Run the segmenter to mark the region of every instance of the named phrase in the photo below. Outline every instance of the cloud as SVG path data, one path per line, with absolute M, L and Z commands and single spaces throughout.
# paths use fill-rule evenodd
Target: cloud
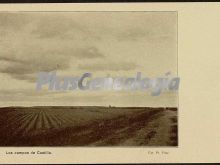
M 7 56 L 0 56 L 0 72 L 3 73 L 8 74 L 14 78 L 20 80 L 29 80 L 33 81 L 34 79 L 33 74 L 43 71 L 63 70 L 69 68 L 69 59 L 61 55 L 56 55 L 47 51 L 43 51 L 40 47 L 38 48 L 32 48 L 34 49 L 28 48 L 20 51 L 18 46 L 18 50 L 16 54 L 10 54 L 6 57 Z
M 10 13 L 4 12 L 6 13 L 1 12 L 0 15 L 0 29 L 11 30 L 15 31 L 22 30 L 23 27 L 27 25 L 27 24 L 31 22 L 31 18 L 27 15 L 29 14 L 21 13 Z
M 23 14 L 15 13 L 17 14 L 8 13 L 0 14 L 0 26 L 0 33 L 4 34 L 0 40 L 0 73 L 8 74 L 12 77 L 19 80 L 29 80 L 27 81 L 32 82 L 36 79 L 34 75 L 38 72 L 44 71 L 63 70 L 67 70 L 71 65 L 71 61 L 81 59 L 79 60 L 88 59 L 93 60 L 105 57 L 103 53 L 95 46 L 91 42 L 87 43 L 82 42 L 77 38 L 69 40 L 64 37 L 63 39 L 59 38 L 65 33 L 74 28 L 79 31 L 77 32 L 82 31 L 75 22 L 69 23 L 66 21 L 71 19 L 71 17 L 67 19 L 67 18 L 60 16 L 49 14 L 45 19 L 42 14 L 31 14 L 27 13 Z M 19 33 L 15 27 L 18 25 Z M 82 33 L 76 34 L 80 36 Z M 35 25 L 38 25 L 36 29 Z M 13 15 L 16 19 L 14 20 Z
M 10 75 L 14 78 L 20 80 L 27 80 L 31 82 L 35 81 L 36 79 L 34 75 L 38 72 L 45 71 L 50 72 L 48 71 L 59 70 L 65 70 L 69 68 L 71 64 L 70 62 L 72 58 L 73 59 L 77 60 L 78 59 L 89 59 L 104 58 L 105 56 L 101 53 L 100 53 L 98 49 L 94 47 L 91 47 L 87 48 L 79 48 L 67 50 L 63 50 L 63 52 L 62 53 L 62 49 L 58 50 L 50 50 L 44 51 L 39 48 L 35 48 L 28 50 L 24 50 L 21 55 L 17 54 L 17 56 L 21 59 L 17 59 L 12 56 L 4 57 L 6 56 L 0 56 L 0 71 L 1 73 L 5 73 Z
M 123 32 L 117 35 L 118 40 L 121 41 L 138 41 L 136 40 L 140 39 L 148 37 L 148 38 L 150 37 L 149 32 L 144 31 L 139 29 L 130 29 L 128 30 Z
M 35 23 L 35 25 L 31 32 L 32 34 L 36 35 L 37 38 L 61 38 L 65 39 L 70 38 L 74 39 L 75 34 L 84 32 L 83 31 L 83 27 L 82 27 L 69 17 L 62 16 L 62 14 L 60 15 L 56 15 L 52 14 L 48 15 L 47 13 L 41 13 Z
M 23 60 L 21 60 L 17 59 L 12 56 L 5 57 L 1 56 L 0 57 L 0 72 L 8 74 L 12 77 L 19 80 L 27 80 L 30 82 L 34 82 L 36 79 L 36 73 L 40 72 L 45 71 L 49 72 L 55 70 L 64 70 L 69 68 L 71 63 L 70 64 L 71 59 L 89 59 L 104 58 L 104 54 L 100 53 L 98 49 L 94 47 L 91 47 L 87 48 L 80 48 L 71 50 L 67 50 L 62 53 L 61 49 L 60 51 L 53 50 L 49 51 L 49 50 L 44 52 L 44 51 L 40 49 L 36 50 L 33 49 L 23 53 L 25 54 L 20 56 Z M 22 58 L 25 55 L 29 57 L 26 58 Z M 28 56 L 29 52 L 32 56 Z
M 109 63 L 104 62 L 102 63 L 85 64 L 80 64 L 78 65 L 78 69 L 82 70 L 91 71 L 124 71 L 133 70 L 137 68 L 138 66 L 138 65 L 132 62 L 118 62 L 120 63 L 112 62 L 107 62 Z
M 95 47 L 89 47 L 85 49 L 78 49 L 74 52 L 72 53 L 74 53 L 74 57 L 76 57 L 80 59 L 87 58 L 87 59 L 98 58 L 103 58 L 105 57 L 104 54 L 103 54 Z
M 14 62 L 17 63 L 23 63 L 26 61 L 19 59 L 18 59 L 7 57 L 0 56 L 0 61 Z
M 144 51 L 148 51 L 152 47 L 162 40 L 161 38 L 165 39 L 175 38 L 176 14 L 167 12 L 167 13 L 156 12 L 152 13 L 138 12 L 70 12 L 66 13 L 62 12 L 27 12 L 25 13 L 17 12 L 15 13 L 0 13 L 0 34 L 3 34 L 0 40 L 0 72 L 7 74 L 18 80 L 24 80 L 33 81 L 35 73 L 42 71 L 62 70 L 62 71 L 70 69 L 74 65 L 78 64 L 76 70 L 106 71 L 104 70 L 113 71 L 122 70 L 127 71 L 136 69 L 138 66 L 135 62 L 130 54 L 133 53 L 138 55 L 139 51 L 141 52 L 139 56 L 143 56 L 143 47 L 149 49 Z M 155 52 L 160 49 L 155 49 Z M 120 56 L 115 56 L 120 53 Z M 124 59 L 128 61 L 127 63 Z
M 42 44 L 41 44 L 33 42 L 34 43 L 26 44 L 22 45 L 23 43 L 20 45 L 13 45 L 12 43 L 11 49 L 7 52 L 3 53 L 0 49 L 0 61 L 5 62 L 2 64 L 6 66 L 0 69 L 3 73 L 11 73 L 9 72 L 21 74 L 24 73 L 32 73 L 38 70 L 50 71 L 58 67 L 61 69 L 67 68 L 68 66 L 68 59 L 57 52 L 52 48 L 45 48 L 42 42 Z

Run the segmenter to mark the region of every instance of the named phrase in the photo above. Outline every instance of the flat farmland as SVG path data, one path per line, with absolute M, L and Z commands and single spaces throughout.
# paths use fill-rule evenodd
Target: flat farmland
M 91 106 L 85 107 L 49 106 L 41 107 L 8 107 L 0 108 L 0 129 L 1 133 L 0 138 L 0 146 L 177 146 L 178 144 L 177 108 L 161 108 L 139 107 L 101 107 Z

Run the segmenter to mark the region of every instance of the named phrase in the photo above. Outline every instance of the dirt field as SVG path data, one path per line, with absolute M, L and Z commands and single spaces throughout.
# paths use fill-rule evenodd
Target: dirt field
M 177 108 L 164 108 L 128 107 L 124 108 L 120 107 L 31 107 L 27 108 L 23 107 L 9 107 L 5 108 L 0 108 L 0 133 L 1 131 L 0 140 L 0 146 L 178 146 L 177 113 Z

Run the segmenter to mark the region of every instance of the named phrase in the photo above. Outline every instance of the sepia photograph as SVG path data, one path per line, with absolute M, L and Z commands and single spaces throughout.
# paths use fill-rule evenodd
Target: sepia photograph
M 73 147 L 77 146 L 84 147 L 178 147 L 178 113 L 179 99 L 178 88 L 179 84 L 178 71 L 178 13 L 174 11 L 72 11 L 20 11 L 8 12 L 0 11 L 0 122 L 0 147 Z

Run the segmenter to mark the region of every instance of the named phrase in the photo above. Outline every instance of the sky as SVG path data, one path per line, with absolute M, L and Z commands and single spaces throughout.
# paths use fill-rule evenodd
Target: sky
M 151 96 L 148 92 L 138 91 L 77 91 L 55 92 L 49 91 L 45 89 L 41 91 L 35 90 L 38 73 L 44 71 L 48 72 L 56 70 L 58 75 L 63 76 L 80 76 L 86 72 L 91 72 L 94 77 L 110 75 L 113 77 L 122 76 L 135 77 L 137 72 L 141 72 L 143 77 L 160 77 L 169 71 L 173 75 L 177 75 L 177 16 L 176 12 L 10 12 L 1 12 L 0 18 L 0 106 L 24 106 L 47 105 L 65 105 L 72 106 L 76 105 L 127 106 L 177 106 L 178 94 L 173 92 L 165 92 L 158 96 Z

